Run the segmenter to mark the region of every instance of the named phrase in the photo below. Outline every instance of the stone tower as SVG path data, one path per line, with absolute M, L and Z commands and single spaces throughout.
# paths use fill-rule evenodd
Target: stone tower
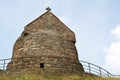
M 33 68 L 38 69 L 50 69 L 62 71 L 67 72 L 77 73 L 78 72 L 84 72 L 82 65 L 79 63 L 77 51 L 75 45 L 75 43 L 76 41 L 74 32 L 72 31 L 55 16 L 50 10 L 50 8 L 47 8 L 47 12 L 46 12 L 42 15 L 27 25 L 24 30 L 20 37 L 17 40 L 14 46 L 13 50 L 13 54 L 11 62 L 8 64 L 7 68 L 8 70 L 25 69 L 29 69 Z

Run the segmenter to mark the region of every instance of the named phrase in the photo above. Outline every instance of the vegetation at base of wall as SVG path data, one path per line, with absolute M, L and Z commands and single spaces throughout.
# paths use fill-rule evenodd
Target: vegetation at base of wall
M 6 75 L 0 76 L 0 80 L 120 80 L 120 78 L 116 79 L 118 78 L 108 78 L 94 77 L 87 76 L 85 77 L 81 77 L 78 75 L 71 75 L 57 76 L 46 76 L 35 74 L 26 74 L 22 75 L 23 74 L 19 75 L 14 75 L 4 76 Z

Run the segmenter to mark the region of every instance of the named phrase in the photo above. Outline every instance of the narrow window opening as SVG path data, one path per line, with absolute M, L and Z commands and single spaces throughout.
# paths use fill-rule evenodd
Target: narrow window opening
M 23 30 L 22 36 L 26 36 L 30 34 L 28 33 L 24 31 Z
M 24 36 L 27 36 L 28 34 L 29 33 L 24 33 Z
M 40 68 L 44 68 L 44 63 L 40 63 Z

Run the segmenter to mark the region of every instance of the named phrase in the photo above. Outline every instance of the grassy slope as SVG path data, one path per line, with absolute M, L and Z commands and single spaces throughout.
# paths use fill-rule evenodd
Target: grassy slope
M 120 80 L 120 79 L 108 78 L 101 78 L 93 77 L 95 78 L 91 77 L 82 77 L 75 75 L 67 76 L 63 75 L 65 76 L 58 76 L 60 77 L 56 76 L 51 76 L 53 77 L 49 76 L 47 76 L 32 74 L 25 74 L 23 75 L 16 75 L 12 76 L 14 75 L 10 76 L 0 76 L 0 80 Z

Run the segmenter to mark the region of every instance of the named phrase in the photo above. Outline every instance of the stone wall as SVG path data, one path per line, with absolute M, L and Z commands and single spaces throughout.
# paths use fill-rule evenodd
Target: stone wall
M 79 62 L 80 61 L 73 60 L 69 58 L 59 57 L 52 57 L 48 56 L 50 57 L 43 56 L 41 57 L 33 57 L 29 58 L 31 57 L 27 58 L 21 58 L 12 60 L 11 65 L 8 66 L 10 70 L 16 70 L 31 69 L 31 68 L 35 69 L 33 68 L 38 69 L 49 69 L 49 68 L 61 70 L 65 71 L 74 72 L 78 72 L 79 71 L 84 72 L 82 66 Z

